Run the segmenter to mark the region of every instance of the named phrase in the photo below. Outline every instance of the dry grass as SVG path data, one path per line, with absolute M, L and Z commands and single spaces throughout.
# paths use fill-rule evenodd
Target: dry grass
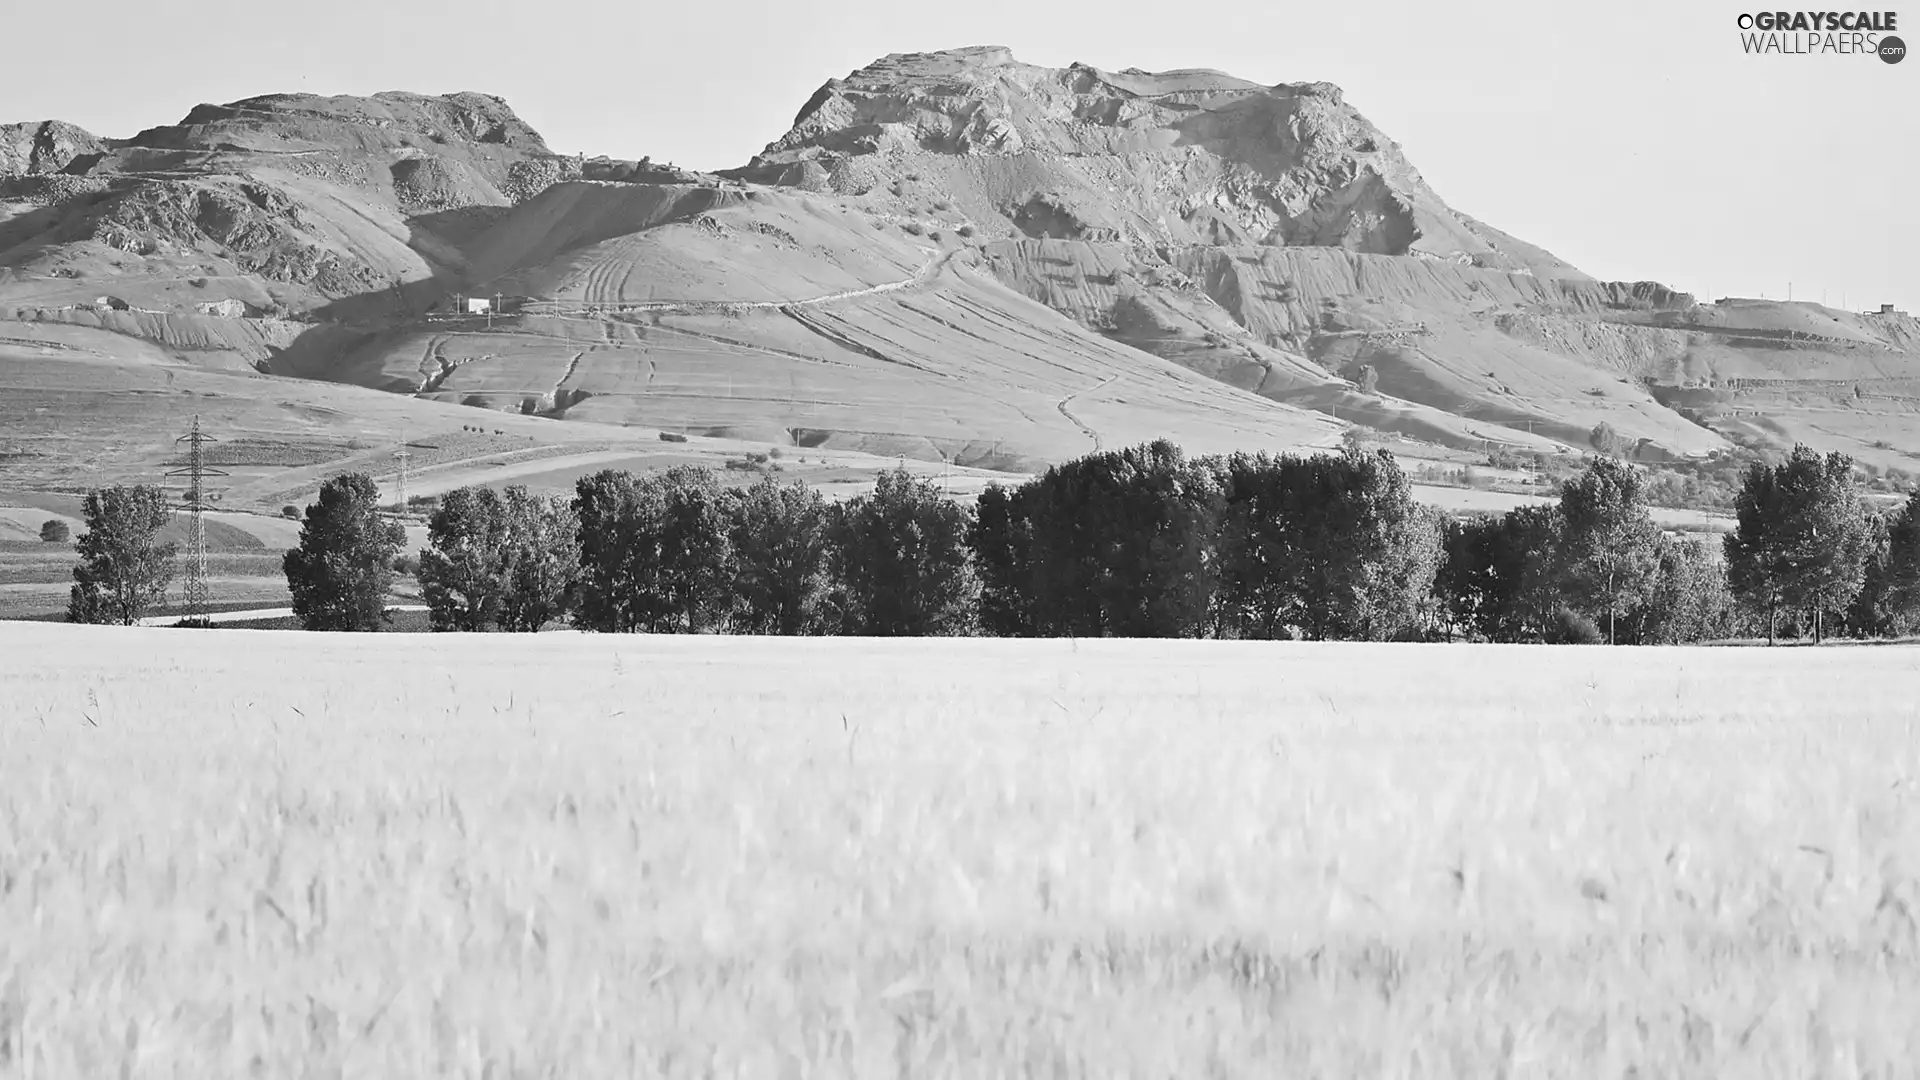
M 1909 1075 L 1916 1056 L 1914 651 L 1906 648 L 1719 650 L 1049 642 L 327 636 L 0 627 L 0 1076 L 1184 1076 Z

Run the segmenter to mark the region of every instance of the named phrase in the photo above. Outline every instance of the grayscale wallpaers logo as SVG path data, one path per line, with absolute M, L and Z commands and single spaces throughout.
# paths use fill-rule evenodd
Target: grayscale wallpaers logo
M 1893 33 L 1897 28 L 1897 12 L 1763 12 L 1739 14 L 1736 19 L 1743 51 L 1749 54 L 1795 56 L 1875 56 L 1887 64 L 1897 64 L 1905 57 L 1905 43 Z

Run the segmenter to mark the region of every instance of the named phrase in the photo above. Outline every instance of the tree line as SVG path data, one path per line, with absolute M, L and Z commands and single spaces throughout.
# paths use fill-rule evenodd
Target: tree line
M 559 619 L 594 632 L 900 636 L 1135 637 L 1666 644 L 1745 636 L 1898 636 L 1920 628 L 1920 494 L 1889 514 L 1870 509 L 1849 458 L 1798 447 L 1781 462 L 1748 465 L 1722 551 L 1661 531 L 1650 518 L 1646 472 L 1600 456 L 1561 486 L 1559 501 L 1458 520 L 1414 501 L 1409 477 L 1387 451 L 1190 458 L 1165 440 L 1070 460 L 1021 485 L 990 485 L 970 507 L 901 469 L 881 473 L 872 492 L 838 503 L 800 482 L 731 487 L 706 467 L 682 466 L 640 476 L 608 469 L 580 479 L 571 498 L 470 486 L 447 494 L 433 510 L 416 572 L 436 631 L 534 631 Z M 379 630 L 406 533 L 380 512 L 372 478 L 352 473 L 325 482 L 283 564 L 297 617 L 312 630 Z M 131 622 L 169 553 L 150 543 L 165 502 L 136 488 L 90 494 L 70 619 Z

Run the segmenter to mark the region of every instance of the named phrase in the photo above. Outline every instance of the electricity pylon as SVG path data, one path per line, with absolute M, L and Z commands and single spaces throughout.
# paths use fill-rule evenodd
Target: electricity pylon
M 207 576 L 206 540 L 204 513 L 207 503 L 219 500 L 220 495 L 205 490 L 205 478 L 229 474 L 205 464 L 204 444 L 218 440 L 202 431 L 196 414 L 190 433 L 175 440 L 189 446 L 186 466 L 167 471 L 167 476 L 186 476 L 188 485 L 178 506 L 189 513 L 188 541 L 182 587 L 182 599 L 187 619 L 202 620 L 207 617 L 210 592 Z

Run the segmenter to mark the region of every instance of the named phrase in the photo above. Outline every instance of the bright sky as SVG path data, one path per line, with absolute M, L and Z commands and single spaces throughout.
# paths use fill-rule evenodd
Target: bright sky
M 1744 56 L 1735 19 L 1753 0 L 1546 5 L 1514 1 L 1310 5 L 1224 0 L 1208 4 L 995 0 L 939 5 L 873 0 L 691 3 L 621 0 L 544 0 L 540 3 L 333 0 L 324 6 L 202 0 L 191 11 L 143 0 L 101 0 L 80 17 L 58 4 L 19 5 L 6 17 L 7 56 L 0 68 L 0 121 L 58 118 L 115 138 L 181 118 L 192 106 L 273 92 L 482 91 L 501 95 L 559 151 L 662 160 L 707 170 L 738 165 L 783 132 L 814 89 L 885 54 L 984 44 L 1007 45 L 1021 61 L 1059 67 L 1077 60 L 1107 69 L 1209 67 L 1261 82 L 1329 80 L 1404 149 L 1437 192 L 1455 208 L 1541 246 L 1602 279 L 1654 279 L 1700 295 L 1786 296 L 1860 308 L 1887 302 L 1920 313 L 1920 58 L 1889 66 L 1872 56 Z M 1920 45 L 1920 7 L 1900 12 L 1899 34 Z

